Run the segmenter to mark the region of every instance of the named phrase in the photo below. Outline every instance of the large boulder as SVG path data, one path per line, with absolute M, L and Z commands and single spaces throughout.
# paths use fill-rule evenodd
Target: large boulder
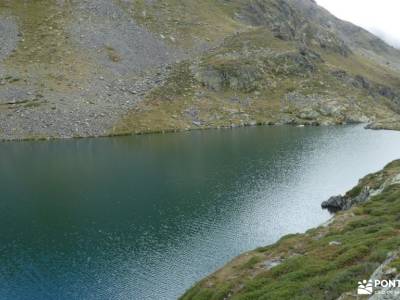
M 338 195 L 339 196 L 334 196 L 330 198 L 326 201 L 322 202 L 321 206 L 323 209 L 327 209 L 331 212 L 335 212 L 343 210 L 347 207 L 348 204 L 345 197 Z

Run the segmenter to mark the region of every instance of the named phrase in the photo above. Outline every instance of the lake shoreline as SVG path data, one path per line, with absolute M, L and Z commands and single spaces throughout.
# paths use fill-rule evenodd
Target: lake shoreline
M 388 126 L 382 127 L 374 127 L 373 124 L 375 123 L 364 123 L 360 122 L 352 123 L 334 123 L 330 124 L 310 123 L 282 123 L 266 122 L 268 123 L 252 124 L 247 124 L 231 126 L 209 127 L 195 127 L 187 129 L 176 129 L 154 130 L 145 131 L 133 133 L 132 132 L 124 133 L 113 133 L 101 135 L 91 136 L 73 136 L 69 137 L 47 136 L 36 136 L 21 138 L 0 138 L 0 142 L 6 143 L 7 142 L 41 141 L 68 140 L 95 139 L 103 138 L 120 137 L 134 136 L 149 135 L 159 134 L 180 133 L 198 131 L 221 130 L 233 130 L 238 128 L 259 127 L 279 127 L 283 126 L 298 127 L 330 127 L 339 126 L 360 125 L 364 125 L 364 129 L 381 130 L 392 130 L 397 131 L 397 129 L 392 129 Z
M 332 218 L 327 222 L 302 234 L 292 234 L 283 237 L 276 243 L 247 252 L 235 258 L 224 266 L 195 285 L 179 299 L 185 300 L 208 299 L 256 299 L 263 296 L 267 299 L 286 299 L 306 292 L 311 299 L 318 299 L 328 295 L 328 299 L 356 299 L 357 282 L 364 279 L 379 280 L 400 278 L 400 239 L 395 237 L 395 233 L 400 227 L 400 222 L 393 212 L 391 207 L 400 208 L 400 159 L 390 163 L 382 170 L 368 175 L 359 181 L 359 184 L 342 196 L 333 197 L 321 204 L 327 208 L 337 209 Z M 394 293 L 396 289 L 379 287 L 375 290 L 388 294 Z M 376 294 L 374 299 L 383 299 L 384 295 Z

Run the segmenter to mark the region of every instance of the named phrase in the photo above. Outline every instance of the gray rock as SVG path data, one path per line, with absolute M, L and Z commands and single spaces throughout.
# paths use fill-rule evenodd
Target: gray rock
M 4 87 L 4 88 L 0 89 L 0 105 L 3 104 L 13 104 L 24 103 L 35 100 L 37 96 L 33 95 L 33 93 L 35 91 L 27 89 L 27 87 L 17 87 L 9 84 Z
M 129 15 L 118 5 L 111 1 L 104 0 L 90 1 L 89 0 L 76 2 L 74 12 L 74 17 L 75 21 L 70 23 L 68 29 L 72 38 L 77 44 L 86 49 L 89 49 L 91 56 L 96 58 L 96 61 L 111 71 L 115 74 L 126 75 L 132 72 L 141 72 L 160 65 L 174 62 L 184 55 L 179 50 L 168 46 L 165 42 L 157 38 L 143 27 L 136 24 L 130 15 Z M 118 59 L 110 59 L 110 51 L 113 57 L 118 57 Z
M 321 207 L 324 209 L 328 209 L 329 212 L 334 213 L 343 210 L 348 210 L 354 205 L 365 202 L 369 199 L 372 194 L 373 196 L 375 191 L 370 189 L 369 187 L 366 187 L 361 190 L 359 194 L 353 197 L 347 196 L 342 196 L 340 195 L 329 198 L 327 201 L 322 202 Z
M 192 124 L 199 127 L 202 125 L 202 122 L 198 121 L 193 121 Z
M 228 64 L 224 66 L 206 66 L 198 67 L 195 74 L 196 79 L 206 87 L 211 90 L 218 91 L 229 89 L 235 91 L 251 92 L 260 87 L 260 81 L 262 78 L 261 70 L 255 65 L 242 65 L 238 60 L 238 64 Z
M 337 241 L 333 241 L 329 242 L 329 245 L 332 246 L 337 246 L 343 244 L 341 242 Z
M 334 196 L 325 201 L 321 204 L 321 206 L 323 209 L 327 209 L 331 212 L 335 212 L 343 210 L 347 207 L 347 203 L 346 198 L 340 195 L 336 196 Z
M 271 260 L 267 260 L 262 263 L 262 265 L 265 269 L 269 270 L 281 264 L 284 261 L 281 259 L 269 259 Z
M 388 268 L 390 263 L 395 260 L 399 258 L 399 253 L 396 251 L 388 254 L 387 259 L 375 270 L 370 279 L 373 281 L 378 280 L 389 280 L 387 279 L 395 280 L 399 280 L 400 278 L 399 272 L 394 268 Z M 376 287 L 373 295 L 368 299 L 373 300 L 398 300 L 400 296 L 398 288 L 390 287 L 389 286 L 384 288 L 382 287 Z
M 7 17 L 2 15 L 0 15 L 0 60 L 1 60 L 7 57 L 17 46 L 18 40 L 19 42 L 18 32 L 18 28 L 16 22 L 12 16 Z
M 311 109 L 307 109 L 309 110 L 302 111 L 297 115 L 300 119 L 307 120 L 314 120 L 321 116 L 320 115 L 318 112 Z

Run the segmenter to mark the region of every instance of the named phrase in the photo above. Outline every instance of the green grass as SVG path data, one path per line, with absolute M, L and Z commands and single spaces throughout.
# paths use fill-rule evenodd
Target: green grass
M 39 92 L 46 89 L 55 90 L 61 92 L 70 92 L 71 88 L 70 82 L 79 82 L 80 87 L 84 87 L 88 76 L 89 62 L 90 58 L 86 56 L 86 53 L 81 52 L 73 43 L 67 28 L 72 20 L 70 11 L 72 6 L 68 1 L 62 5 L 55 0 L 37 0 L 33 1 L 17 0 L 12 1 L 2 1 L 0 4 L 0 14 L 13 16 L 18 26 L 18 31 L 19 40 L 16 48 L 4 61 L 4 65 L 7 71 L 11 74 L 18 74 L 18 78 L 13 78 L 7 82 L 21 85 L 32 84 L 37 85 Z M 115 58 L 113 53 L 111 59 Z M 35 80 L 31 79 L 35 76 Z
M 0 11 L 8 10 L 16 17 L 21 35 L 21 39 L 17 49 L 11 57 L 13 62 L 22 63 L 48 63 L 54 60 L 54 62 L 62 57 L 67 49 L 68 41 L 62 33 L 63 29 L 61 21 L 65 18 L 65 14 L 57 8 L 55 0 L 39 0 L 31 1 L 15 0 L 7 3 L 0 7 Z
M 130 112 L 114 126 L 112 133 L 117 134 L 140 133 L 153 132 L 172 131 L 176 128 L 185 128 L 191 124 L 182 116 L 182 112 L 191 100 L 193 96 L 194 91 L 192 86 L 194 82 L 193 76 L 189 69 L 189 65 L 186 61 L 182 63 L 175 65 L 171 71 L 167 80 L 162 86 L 154 89 L 147 96 L 143 103 L 142 101 L 140 111 L 135 110 Z M 175 114 L 178 117 L 174 118 Z
M 186 48 L 191 48 L 205 42 L 215 42 L 220 40 L 228 35 L 246 27 L 242 24 L 234 20 L 233 15 L 237 6 L 235 3 L 224 4 L 220 1 L 212 0 L 198 1 L 194 0 L 178 1 L 180 0 L 155 1 L 135 0 L 131 6 L 125 6 L 133 15 L 136 21 L 153 32 L 163 36 L 167 42 Z M 119 1 L 123 7 L 122 1 Z

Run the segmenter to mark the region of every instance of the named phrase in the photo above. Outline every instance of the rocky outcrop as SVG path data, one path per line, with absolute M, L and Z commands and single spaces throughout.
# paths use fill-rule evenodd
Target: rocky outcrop
M 374 300 L 395 300 L 399 299 L 399 290 L 398 286 L 388 285 L 384 287 L 381 285 L 376 285 L 375 283 L 376 281 L 383 282 L 391 280 L 396 281 L 400 280 L 400 270 L 392 266 L 393 262 L 397 261 L 399 258 L 399 250 L 388 252 L 386 260 L 382 264 L 377 267 L 371 276 L 366 282 L 371 282 L 373 287 L 372 294 L 371 296 L 365 296 L 365 299 Z M 357 291 L 351 291 L 342 294 L 337 300 L 346 300 L 359 299 L 361 295 L 358 295 Z
M 356 102 L 350 98 L 341 98 L 318 94 L 303 95 L 298 92 L 291 92 L 286 94 L 282 102 L 283 111 L 289 112 L 296 115 L 299 119 L 316 121 L 320 124 L 341 124 L 364 123 L 368 123 L 371 117 L 372 116 L 367 116 L 367 112 Z
M 214 91 L 219 91 L 230 90 L 248 93 L 270 86 L 271 76 L 305 76 L 317 70 L 317 64 L 323 61 L 320 55 L 306 47 L 303 46 L 296 50 L 279 52 L 266 49 L 257 49 L 257 51 L 250 51 L 245 49 L 239 48 L 234 53 L 230 52 L 220 53 L 206 57 L 198 64 L 193 67 L 193 71 L 197 80 L 205 87 Z M 225 47 L 229 48 L 229 43 Z
M 348 210 L 354 206 L 363 203 L 367 201 L 372 197 L 378 196 L 380 194 L 389 187 L 400 183 L 400 173 L 386 174 L 383 172 L 379 172 L 374 174 L 369 175 L 361 180 L 357 186 L 343 196 L 342 195 L 334 196 L 323 202 L 321 205 L 323 209 L 327 209 L 333 213 L 340 211 Z M 398 162 L 393 162 L 394 165 L 398 164 Z M 390 165 L 386 168 L 388 169 L 392 166 Z
M 227 61 L 218 65 L 210 66 L 203 66 L 197 69 L 195 75 L 196 79 L 204 86 L 208 89 L 219 92 L 224 90 L 241 91 L 248 93 L 258 89 L 261 85 L 261 81 L 263 77 L 262 71 L 255 65 L 249 64 L 244 64 L 236 62 L 231 62 Z
M 327 26 L 323 26 L 319 23 L 314 23 L 313 19 L 319 12 L 314 1 L 296 1 L 290 2 L 282 0 L 271 0 L 269 1 L 253 1 L 246 6 L 243 10 L 241 17 L 252 25 L 265 26 L 271 29 L 275 37 L 286 41 L 295 40 L 309 46 L 317 45 L 323 49 L 328 49 L 341 55 L 346 56 L 350 54 L 351 50 L 341 38 L 337 35 Z
M 340 70 L 334 70 L 331 74 L 341 81 L 345 83 L 353 86 L 356 88 L 363 90 L 371 96 L 376 98 L 383 97 L 390 101 L 390 106 L 394 111 L 400 112 L 400 90 L 397 88 L 393 88 L 383 84 L 378 84 L 369 80 L 362 75 L 350 76 L 346 71 Z
M 357 195 L 353 197 L 348 195 L 342 196 L 340 195 L 331 197 L 326 201 L 322 202 L 321 206 L 323 209 L 327 209 L 331 212 L 333 213 L 344 210 L 348 210 L 349 209 L 354 205 L 365 202 L 369 199 L 371 195 L 375 194 L 373 190 L 372 190 L 367 186 L 363 187 L 362 191 Z
M 337 196 L 333 196 L 326 201 L 322 202 L 321 206 L 323 209 L 327 209 L 331 212 L 336 212 L 338 211 L 347 209 L 351 207 L 350 202 L 349 204 L 346 198 L 340 195 Z
M 397 268 L 392 266 L 393 262 L 399 259 L 399 251 L 388 252 L 387 258 L 374 272 L 370 278 L 371 281 L 374 282 L 377 280 L 382 281 L 392 280 L 396 281 L 400 279 L 400 272 Z M 379 285 L 374 287 L 374 294 L 368 300 L 395 300 L 399 299 L 399 287 L 389 286 L 384 287 Z
M 395 130 L 399 131 L 400 129 L 400 118 L 394 118 L 390 119 L 386 119 L 374 122 L 366 126 L 367 129 L 382 130 Z

